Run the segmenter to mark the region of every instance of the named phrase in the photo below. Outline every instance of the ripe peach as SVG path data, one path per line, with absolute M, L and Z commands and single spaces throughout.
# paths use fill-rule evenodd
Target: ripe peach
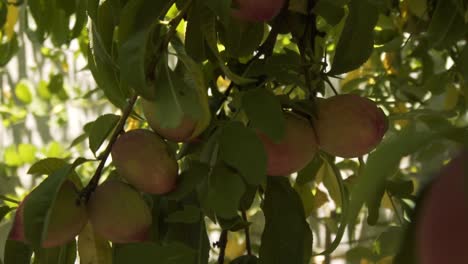
M 118 173 L 131 184 L 141 191 L 153 194 L 164 194 L 171 191 L 175 186 L 178 169 L 178 165 L 176 160 L 171 154 L 165 141 L 158 135 L 149 130 L 141 129 L 136 129 L 122 134 L 117 140 L 113 146 L 111 154 Z
M 466 249 L 466 239 L 468 236 L 468 170 L 468 152 L 465 153 L 451 161 L 439 174 L 421 202 L 416 228 L 417 254 L 419 258 L 419 264 L 461 263 L 468 263 L 468 252 Z
M 52 209 L 48 226 L 46 238 L 42 242 L 42 247 L 49 248 L 62 245 L 70 241 L 79 234 L 86 224 L 88 220 L 85 205 L 77 205 L 78 192 L 76 187 L 72 182 L 67 180 L 63 184 L 60 189 Z M 20 204 L 16 212 L 14 223 L 9 235 L 9 239 L 20 241 L 27 243 L 24 231 L 24 203 L 28 197 L 28 195 Z
M 238 8 L 233 10 L 233 16 L 242 20 L 252 22 L 261 22 L 268 21 L 272 19 L 279 14 L 286 0 L 234 0 L 234 2 Z
M 329 154 L 346 158 L 351 158 L 361 156 L 368 153 L 379 144 L 388 128 L 387 118 L 381 109 L 372 101 L 366 98 L 351 94 L 343 94 L 319 101 L 318 106 L 318 118 L 314 124 L 316 130 L 319 147 Z
M 149 233 L 152 222 L 152 215 L 149 207 L 138 192 L 127 184 L 116 180 L 109 180 L 100 185 L 91 196 L 88 205 L 88 210 L 91 224 L 95 232 L 104 238 L 115 243 L 126 243 L 143 241 L 149 239 Z
M 285 113 L 286 129 L 285 135 L 281 142 L 276 143 L 270 139 L 267 135 L 260 131 L 256 131 L 265 148 L 267 155 L 267 175 L 274 176 L 286 176 L 303 168 L 312 160 L 317 150 L 317 146 L 314 131 L 309 121 L 293 113 Z

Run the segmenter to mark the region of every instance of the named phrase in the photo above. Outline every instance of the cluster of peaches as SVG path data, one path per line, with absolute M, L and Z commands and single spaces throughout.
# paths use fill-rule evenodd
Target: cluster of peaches
M 64 182 L 51 209 L 50 220 L 47 231 L 42 243 L 42 247 L 53 247 L 61 245 L 71 240 L 79 234 L 89 220 L 94 231 L 101 237 L 114 243 L 126 243 L 148 240 L 152 221 L 151 211 L 140 192 L 163 195 L 176 189 L 177 178 L 179 170 L 177 161 L 170 151 L 166 140 L 181 142 L 188 142 L 199 136 L 207 125 L 200 129 L 198 121 L 186 116 L 177 128 L 162 128 L 154 117 L 158 107 L 152 102 L 143 100 L 142 104 L 145 116 L 152 130 L 146 129 L 135 129 L 121 134 L 114 144 L 111 153 L 114 165 L 118 173 L 126 182 L 115 179 L 107 180 L 96 188 L 87 204 L 77 204 L 79 192 L 76 185 L 68 180 Z M 276 143 L 262 132 L 257 131 L 258 138 L 263 144 L 268 160 L 266 174 L 272 176 L 288 175 L 305 167 L 313 158 L 319 148 L 333 155 L 349 158 L 364 155 L 373 149 L 381 140 L 387 128 L 387 121 L 383 112 L 371 100 L 355 95 L 340 95 L 320 100 L 318 104 L 318 117 L 312 121 L 292 112 L 284 112 L 286 124 L 286 132 L 282 141 Z M 10 239 L 26 242 L 24 230 L 24 201 L 28 199 L 27 195 L 17 210 L 14 225 L 10 233 Z

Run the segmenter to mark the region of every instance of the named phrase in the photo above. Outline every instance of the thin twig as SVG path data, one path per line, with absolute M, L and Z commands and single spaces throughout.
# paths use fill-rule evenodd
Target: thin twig
M 218 259 L 218 264 L 224 264 L 225 254 L 226 247 L 228 240 L 228 236 L 227 238 L 228 232 L 227 230 L 223 230 L 220 236 L 220 238 L 218 244 L 220 251 Z
M 252 255 L 251 241 L 250 237 L 249 226 L 246 226 L 244 230 L 246 239 L 246 247 L 247 253 L 248 255 Z M 246 211 L 244 210 L 242 210 L 242 217 L 245 222 L 247 222 L 248 221 Z
M 99 157 L 100 162 L 93 176 L 86 187 L 83 190 L 80 196 L 80 200 L 84 199 L 85 203 L 88 201 L 91 194 L 96 188 L 99 182 L 104 167 L 108 157 L 112 150 L 113 145 L 119 136 L 123 131 L 127 120 L 132 111 L 134 105 L 139 95 L 134 95 L 130 100 L 127 106 L 124 110 L 120 119 L 112 135 L 108 145 L 104 151 Z

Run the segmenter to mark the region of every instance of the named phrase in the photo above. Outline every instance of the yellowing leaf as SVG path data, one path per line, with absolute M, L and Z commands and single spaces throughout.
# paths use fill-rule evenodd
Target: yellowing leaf
M 80 259 L 80 264 L 112 264 L 112 250 L 110 246 L 108 241 L 98 237 L 94 232 L 92 227 L 90 223 L 88 223 L 79 236 L 78 241 L 78 251 Z
M 14 31 L 14 27 L 17 21 L 19 11 L 17 6 L 10 4 L 8 6 L 7 17 L 6 22 L 4 26 L 4 30 L 8 41 L 13 37 Z
M 228 240 L 225 251 L 225 255 L 228 259 L 232 260 L 244 254 L 246 247 L 245 241 L 242 241 L 239 237 L 238 233 L 228 232 Z
M 388 194 L 386 191 L 382 198 L 381 203 L 381 208 L 390 209 L 388 210 L 393 210 L 392 202 L 391 200 L 391 196 L 390 198 Z

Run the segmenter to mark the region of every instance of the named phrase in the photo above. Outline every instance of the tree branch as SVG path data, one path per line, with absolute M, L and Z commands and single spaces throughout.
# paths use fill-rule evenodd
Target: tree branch
M 99 157 L 100 162 L 93 176 L 86 187 L 83 190 L 80 195 L 80 201 L 83 200 L 86 202 L 88 201 L 91 194 L 96 188 L 99 182 L 104 167 L 108 157 L 112 150 L 113 145 L 119 136 L 123 131 L 127 120 L 132 111 L 134 105 L 139 95 L 134 95 L 130 100 L 127 106 L 124 110 L 120 119 L 112 135 L 108 145 L 104 151 Z
M 220 251 L 218 259 L 218 264 L 224 264 L 225 254 L 226 247 L 228 240 L 228 236 L 227 238 L 228 232 L 227 230 L 223 230 L 220 236 L 220 238 L 217 245 L 220 249 Z
M 250 236 L 249 230 L 249 226 L 248 226 L 244 229 L 246 240 L 246 247 L 247 253 L 249 256 L 252 255 L 251 241 Z M 244 210 L 242 210 L 242 217 L 245 222 L 247 222 L 248 221 L 246 211 Z

